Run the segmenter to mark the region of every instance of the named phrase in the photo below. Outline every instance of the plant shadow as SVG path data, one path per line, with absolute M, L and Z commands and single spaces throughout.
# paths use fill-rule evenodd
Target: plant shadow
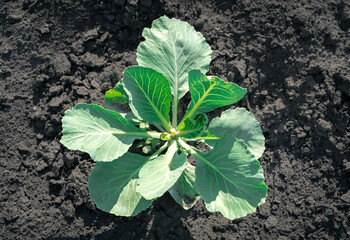
M 193 238 L 185 225 L 183 220 L 196 214 L 192 209 L 186 211 L 172 199 L 172 198 L 168 192 L 161 197 L 153 202 L 152 206 L 138 215 L 133 217 L 121 217 L 110 214 L 97 209 L 93 211 L 84 207 L 77 208 L 75 219 L 82 219 L 85 226 L 89 226 L 93 228 L 98 232 L 97 234 L 93 233 L 95 240 L 114 239 L 126 240 L 133 239 L 187 239 L 189 240 Z M 91 233 L 86 233 L 86 235 L 81 237 L 81 239 L 91 239 Z M 63 238 L 51 238 L 54 239 L 65 239 Z

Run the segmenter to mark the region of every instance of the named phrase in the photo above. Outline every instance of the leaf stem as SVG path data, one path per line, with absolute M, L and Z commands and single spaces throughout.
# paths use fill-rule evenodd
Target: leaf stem
M 193 139 L 186 139 L 189 141 L 205 140 L 218 140 L 221 138 L 217 137 L 212 137 L 208 136 L 210 137 L 197 137 Z
M 165 129 L 163 127 L 156 123 L 153 123 L 153 125 L 157 127 L 161 132 L 165 132 Z
M 161 138 L 161 134 L 163 133 L 155 132 L 146 132 L 148 136 L 152 137 L 153 138 L 159 138 L 160 139 Z
M 194 155 L 198 154 L 197 153 L 194 149 L 195 148 L 193 148 L 184 141 L 183 142 L 182 138 L 178 138 L 177 140 L 180 146 L 181 146 L 191 154 Z
M 177 93 L 174 93 L 174 96 L 172 110 L 172 126 L 175 128 L 177 125 L 177 117 L 178 105 L 178 101 L 177 97 L 178 99 Z
M 138 136 L 142 136 L 147 138 L 149 137 L 153 138 L 160 139 L 162 134 L 161 132 L 149 131 L 145 132 L 112 132 L 112 134 L 119 135 L 127 135 Z
M 213 88 L 214 88 L 215 84 L 213 84 L 205 91 L 203 95 L 193 107 L 190 111 L 190 112 L 185 114 L 185 115 L 179 124 L 176 128 L 177 132 L 179 130 L 183 122 L 188 118 L 192 118 L 194 114 L 195 114 L 199 107 L 202 103 L 204 100 L 208 95 Z
M 158 156 L 162 151 L 168 147 L 169 143 L 169 141 L 168 141 L 154 153 L 150 156 L 150 159 L 152 159 Z
M 222 175 L 215 166 L 204 157 L 196 151 L 199 151 L 193 147 L 189 145 L 184 141 L 180 138 L 178 138 L 178 141 L 179 145 L 186 149 L 189 153 L 195 156 L 206 164 L 211 167 L 217 171 Z
M 186 141 L 193 141 L 208 140 L 218 140 L 221 138 L 217 137 L 198 137 L 194 138 L 186 138 Z

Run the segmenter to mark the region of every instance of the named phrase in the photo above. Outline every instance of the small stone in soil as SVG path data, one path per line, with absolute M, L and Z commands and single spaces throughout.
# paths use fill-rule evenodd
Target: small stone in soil
M 64 54 L 57 54 L 51 59 L 51 63 L 54 69 L 55 74 L 59 77 L 60 76 L 65 75 L 70 73 L 71 68 L 71 64 L 66 55 Z
M 98 68 L 104 66 L 106 62 L 105 63 L 105 59 L 94 54 L 88 52 L 83 55 L 78 57 L 72 54 L 70 54 L 70 58 L 74 64 L 75 63 L 76 65 L 90 67 L 94 67 Z
M 229 61 L 227 66 L 228 70 L 233 71 L 235 73 L 239 74 L 243 77 L 247 76 L 246 75 L 246 64 L 244 60 L 242 59 L 240 60 L 236 59 L 236 60 Z
M 146 7 L 151 7 L 152 5 L 152 0 L 141 0 L 140 2 L 142 3 L 140 4 Z
M 63 99 L 60 97 L 55 97 L 48 103 L 48 107 L 54 109 L 59 108 L 63 103 Z
M 274 104 L 275 111 L 281 111 L 285 109 L 286 109 L 286 107 L 282 100 L 282 98 L 281 100 L 280 98 L 276 100 Z
M 62 91 L 63 91 L 63 87 L 61 86 L 52 86 L 49 88 L 49 92 L 51 96 L 52 96 L 56 95 Z
M 106 82 L 101 85 L 101 90 L 104 92 L 108 91 L 110 88 L 110 84 Z
M 120 6 L 124 4 L 125 0 L 114 0 L 114 2 L 116 5 L 120 5 Z
M 329 122 L 323 119 L 319 119 L 317 122 L 317 129 L 324 133 L 332 130 L 332 124 Z
M 91 40 L 96 39 L 98 37 L 98 33 L 97 29 L 94 29 L 90 30 L 85 33 L 84 32 L 83 39 L 85 42 Z
M 350 203 L 350 190 L 345 194 L 344 194 L 340 197 L 341 199 L 342 200 L 348 203 Z
M 205 22 L 204 18 L 200 18 L 195 21 L 194 25 L 197 30 L 201 30 L 202 29 L 204 24 L 205 24 Z
M 278 224 L 278 219 L 274 216 L 270 216 L 270 218 L 269 216 L 265 222 L 265 225 L 266 229 L 270 229 L 274 227 Z
M 94 80 L 91 81 L 91 86 L 95 88 L 96 89 L 100 89 L 100 85 Z
M 44 132 L 45 136 L 49 137 L 53 137 L 57 135 L 59 133 L 59 129 L 57 125 L 49 121 L 50 122 L 46 122 L 44 129 Z
M 259 93 L 263 96 L 267 96 L 268 95 L 268 91 L 267 90 L 263 90 Z
M 87 89 L 85 88 L 87 87 L 81 86 L 79 88 L 78 86 L 75 90 L 78 95 L 83 96 L 89 96 L 89 93 Z

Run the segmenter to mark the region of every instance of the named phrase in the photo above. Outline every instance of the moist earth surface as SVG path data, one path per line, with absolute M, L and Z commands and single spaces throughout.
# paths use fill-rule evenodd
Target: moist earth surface
M 227 1 L 103 0 L 57 0 L 53 1 L 33 0 L 1 0 L 0 13 L 0 239 L 215 239 L 350 239 L 350 154 L 349 150 L 350 86 L 350 2 L 343 0 L 258 1 L 246 0 Z M 244 107 L 251 111 L 261 124 L 266 140 L 266 150 L 260 160 L 269 189 L 266 203 L 258 207 L 257 212 L 231 222 L 220 214 L 208 212 L 202 200 L 186 212 L 167 194 L 155 201 L 151 207 L 137 216 L 129 218 L 116 216 L 97 210 L 88 193 L 87 180 L 94 163 L 87 154 L 67 149 L 59 143 L 62 129 L 61 120 L 65 110 L 81 102 L 103 105 L 104 92 L 113 87 L 121 77 L 125 68 L 136 64 L 136 48 L 142 40 L 142 29 L 150 26 L 153 20 L 164 15 L 187 21 L 203 34 L 213 51 L 209 74 L 240 85 L 248 89 L 247 96 L 237 104 L 227 108 Z M 209 113 L 209 119 L 219 116 L 227 107 Z M 183 102 L 188 103 L 189 95 Z

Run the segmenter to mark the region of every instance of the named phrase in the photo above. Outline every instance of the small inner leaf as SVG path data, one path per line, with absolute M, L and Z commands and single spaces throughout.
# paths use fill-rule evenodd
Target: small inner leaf
M 207 115 L 203 114 L 195 120 L 191 119 L 186 119 L 182 124 L 180 128 L 180 133 L 177 135 L 186 138 L 194 138 L 202 134 L 206 129 L 206 125 L 208 121 Z

